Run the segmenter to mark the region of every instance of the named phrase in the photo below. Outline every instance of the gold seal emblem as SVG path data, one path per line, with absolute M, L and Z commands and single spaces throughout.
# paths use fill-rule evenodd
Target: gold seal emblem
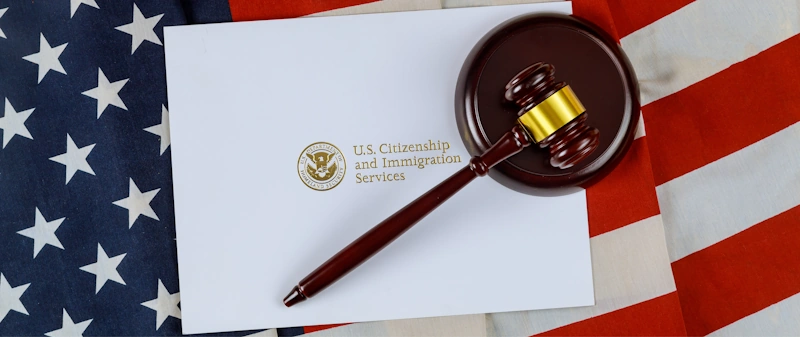
M 346 168 L 346 164 L 344 156 L 340 150 L 335 146 L 329 143 L 323 142 L 318 142 L 310 145 L 304 149 L 300 155 L 297 168 L 300 178 L 305 185 L 312 189 L 319 191 L 324 191 L 329 190 L 337 186 L 344 178 Z

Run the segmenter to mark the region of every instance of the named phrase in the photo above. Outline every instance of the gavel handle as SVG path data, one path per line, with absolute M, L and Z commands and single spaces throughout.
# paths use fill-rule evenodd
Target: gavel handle
M 298 285 L 299 290 L 304 296 L 309 298 L 333 283 L 370 258 L 405 232 L 477 177 L 486 175 L 491 167 L 518 153 L 532 143 L 526 137 L 522 128 L 517 125 L 508 132 L 496 143 L 482 155 L 473 157 L 468 165 L 439 184 L 371 229 L 335 255 L 301 281 Z

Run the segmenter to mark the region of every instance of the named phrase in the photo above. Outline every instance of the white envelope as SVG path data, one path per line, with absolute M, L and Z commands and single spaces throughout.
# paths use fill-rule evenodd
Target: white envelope
M 479 177 L 376 256 L 315 297 L 288 309 L 281 301 L 299 280 L 363 233 L 467 164 L 470 157 L 460 138 L 455 121 L 453 101 L 457 76 L 468 53 L 484 34 L 506 20 L 522 14 L 541 11 L 571 14 L 571 2 L 552 3 L 185 26 L 165 27 L 165 38 L 183 333 L 200 333 L 594 305 L 585 192 L 559 197 L 535 197 L 514 192 L 488 177 Z M 318 141 L 336 146 L 340 157 L 307 158 L 305 148 Z M 380 153 L 381 144 L 428 144 L 429 151 Z M 431 157 L 442 157 L 420 166 L 383 167 L 386 160 L 412 165 Z M 320 172 L 334 177 L 335 184 L 312 184 Z M 372 144 L 373 155 L 356 155 L 357 150 Z M 336 162 L 337 172 L 315 171 Z M 378 168 L 360 168 L 361 163 L 375 160 Z

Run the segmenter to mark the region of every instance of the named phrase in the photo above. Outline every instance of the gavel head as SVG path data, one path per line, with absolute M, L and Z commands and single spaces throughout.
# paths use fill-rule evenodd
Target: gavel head
M 519 108 L 517 121 L 523 128 L 530 139 L 542 148 L 549 148 L 550 156 L 550 165 L 557 168 L 566 169 L 571 167 L 588 157 L 599 145 L 599 130 L 586 124 L 587 112 L 570 87 L 563 82 L 555 82 L 555 68 L 549 64 L 540 62 L 527 67 L 511 79 L 505 87 L 505 100 L 513 104 Z

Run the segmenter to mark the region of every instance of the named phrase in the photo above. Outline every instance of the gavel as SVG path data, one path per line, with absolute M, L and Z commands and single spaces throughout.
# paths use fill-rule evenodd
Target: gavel
M 370 258 L 412 227 L 477 177 L 487 175 L 491 168 L 534 143 L 541 149 L 549 151 L 549 164 L 555 168 L 566 169 L 574 166 L 591 155 L 599 144 L 599 130 L 586 124 L 588 113 L 570 86 L 563 82 L 556 82 L 554 66 L 546 63 L 538 62 L 522 70 L 506 84 L 503 101 L 517 110 L 516 124 L 485 152 L 470 159 L 469 164 L 368 231 L 328 260 L 298 283 L 284 299 L 284 304 L 289 307 L 310 298 L 333 283 Z
M 590 155 L 597 147 L 599 140 L 599 130 L 586 124 L 587 116 L 585 109 L 571 88 L 563 82 L 555 82 L 555 68 L 550 64 L 539 62 L 528 67 L 512 78 L 505 88 L 505 100 L 519 107 L 517 125 L 502 138 L 498 145 L 506 138 L 518 139 L 522 147 L 515 151 L 507 154 L 499 149 L 491 148 L 483 155 L 471 159 L 480 161 L 485 156 L 493 151 L 498 151 L 505 159 L 517 153 L 532 142 L 538 143 L 540 148 L 549 148 L 549 164 L 560 169 L 570 168 Z M 487 162 L 490 168 L 500 162 Z M 518 136 L 521 130 L 524 137 Z

